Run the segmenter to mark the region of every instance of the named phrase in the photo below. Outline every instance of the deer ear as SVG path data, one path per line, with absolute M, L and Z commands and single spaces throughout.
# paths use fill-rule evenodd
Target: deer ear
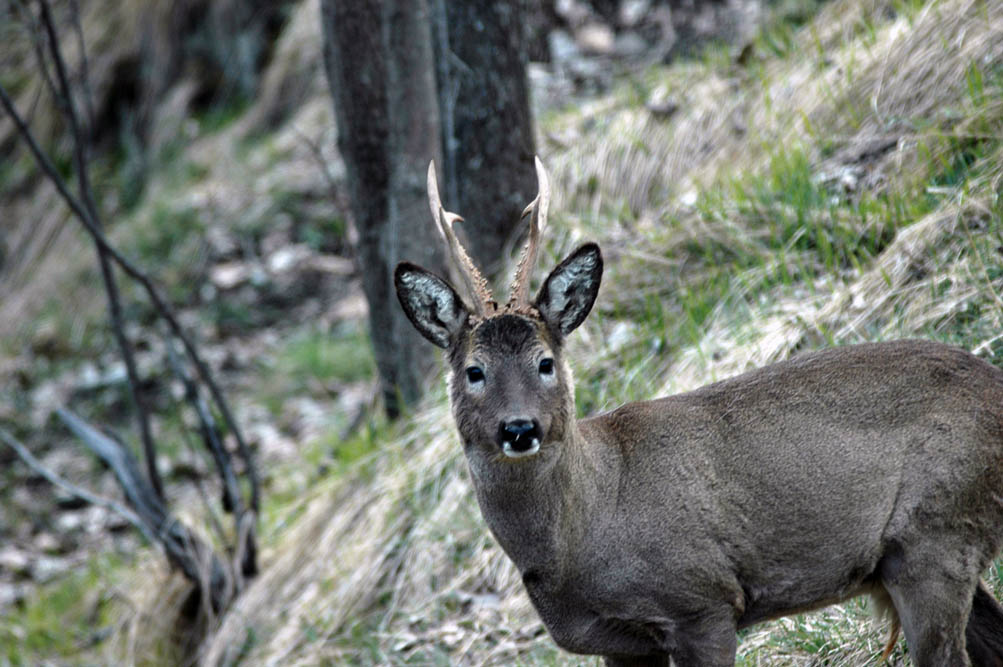
M 563 335 L 567 335 L 581 324 L 590 312 L 598 293 L 603 269 L 603 261 L 599 247 L 594 243 L 588 243 L 579 248 L 564 260 L 553 270 L 544 283 L 537 297 L 535 305 L 549 326 Z
M 404 312 L 415 327 L 427 340 L 442 348 L 448 348 L 453 337 L 464 325 L 468 316 L 468 311 L 457 294 L 449 284 L 434 274 L 418 266 L 403 261 L 395 268 L 394 281 L 397 295 Z

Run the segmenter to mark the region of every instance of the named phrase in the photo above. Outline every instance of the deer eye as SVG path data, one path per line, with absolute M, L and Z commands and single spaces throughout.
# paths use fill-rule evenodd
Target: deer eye
M 484 381 L 485 377 L 483 370 L 479 367 L 475 366 L 467 367 L 465 371 L 469 383 L 474 384 Z
M 554 360 L 551 358 L 545 358 L 540 361 L 539 366 L 539 373 L 545 375 L 551 375 L 554 371 Z

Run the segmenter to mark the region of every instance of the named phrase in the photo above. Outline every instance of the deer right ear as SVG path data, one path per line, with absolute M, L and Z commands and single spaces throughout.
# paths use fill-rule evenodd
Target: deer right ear
M 428 340 L 439 347 L 447 349 L 451 340 L 464 325 L 468 317 L 468 311 L 459 297 L 449 284 L 434 274 L 416 265 L 403 261 L 396 268 L 394 275 L 395 288 L 400 303 L 406 315 L 418 331 Z
M 549 326 L 556 330 L 563 336 L 567 335 L 581 324 L 590 312 L 598 293 L 603 269 L 603 261 L 599 247 L 594 243 L 587 243 L 579 248 L 558 265 L 546 279 L 536 300 L 536 306 Z

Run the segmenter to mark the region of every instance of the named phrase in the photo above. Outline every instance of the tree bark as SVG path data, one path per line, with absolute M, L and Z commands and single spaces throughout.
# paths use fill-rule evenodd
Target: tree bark
M 537 193 L 533 159 L 535 152 L 526 73 L 526 42 L 524 31 L 522 0 L 430 0 L 433 4 L 433 28 L 443 140 L 444 206 L 464 216 L 461 233 L 465 233 L 470 254 L 486 274 L 494 277 L 505 262 L 501 252 L 519 231 L 519 214 Z
M 414 403 L 421 394 L 422 383 L 433 358 L 400 309 L 393 289 L 392 273 L 397 262 L 407 258 L 445 276 L 443 258 L 428 209 L 424 176 L 430 159 L 439 160 L 439 121 L 428 10 L 425 0 L 388 0 L 358 3 L 347 0 L 322 0 L 325 65 L 332 92 L 338 128 L 338 146 L 346 164 L 352 213 L 358 233 L 356 254 L 369 307 L 370 330 L 386 410 L 389 416 L 397 417 L 405 405 Z

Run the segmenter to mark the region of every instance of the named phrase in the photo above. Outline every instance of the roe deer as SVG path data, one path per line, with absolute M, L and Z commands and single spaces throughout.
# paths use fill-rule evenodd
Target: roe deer
M 531 214 L 529 236 L 507 304 L 499 307 L 453 232 L 456 215 L 441 208 L 433 163 L 427 176 L 431 210 L 463 286 L 463 299 L 447 281 L 411 263 L 396 267 L 395 288 L 404 311 L 422 336 L 448 352 L 451 404 L 483 516 L 500 545 L 518 568 L 531 600 L 556 644 L 571 652 L 602 655 L 608 665 L 734 665 L 738 629 L 769 619 L 826 606 L 862 594 L 873 594 L 893 615 L 892 649 L 900 623 L 913 661 L 919 666 L 1003 665 L 1003 610 L 979 578 L 1003 543 L 1003 371 L 959 349 L 921 340 L 866 344 L 809 353 L 680 395 L 629 404 L 602 415 L 576 421 L 572 380 L 563 352 L 564 339 L 585 320 L 596 298 L 604 265 L 598 245 L 588 242 L 550 272 L 534 301 L 529 298 L 529 282 L 549 204 L 548 176 L 537 159 L 539 194 L 523 214 Z

